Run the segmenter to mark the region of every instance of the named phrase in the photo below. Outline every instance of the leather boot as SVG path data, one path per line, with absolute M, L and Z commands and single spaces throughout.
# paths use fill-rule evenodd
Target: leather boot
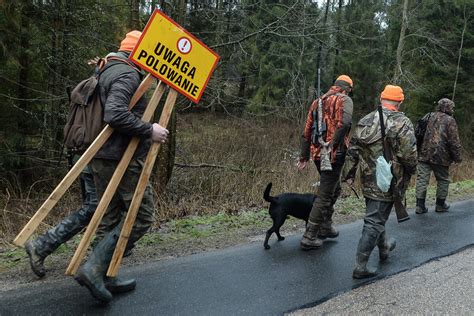
M 385 231 L 383 232 L 379 238 L 377 245 L 379 249 L 379 260 L 382 262 L 388 259 L 389 255 L 389 252 L 393 250 L 396 246 L 396 241 L 394 238 L 390 238 L 387 240 Z
M 41 256 L 37 252 L 37 247 L 34 241 L 27 241 L 25 244 L 25 249 L 27 254 L 28 254 L 30 265 L 32 270 L 37 276 L 41 278 L 45 276 L 45 272 L 44 261 L 46 257 Z
M 307 250 L 316 249 L 321 247 L 323 243 L 321 239 L 318 238 L 319 225 L 308 222 L 306 229 L 306 230 L 300 243 L 300 245 L 303 250 Z
M 334 201 L 333 200 L 331 205 L 328 209 L 324 209 L 323 214 L 323 221 L 320 226 L 318 234 L 318 238 L 323 239 L 330 238 L 334 238 L 338 237 L 339 233 L 332 225 L 332 216 L 334 212 L 334 208 L 333 204 L 336 202 Z
M 436 204 L 435 211 L 438 212 L 447 212 L 450 207 L 450 205 L 446 204 L 445 199 L 436 198 Z
M 114 294 L 118 293 L 122 293 L 134 290 L 136 286 L 136 282 L 135 279 L 124 280 L 119 277 L 111 278 L 107 277 L 106 276 L 104 280 L 105 286 L 110 292 Z
M 318 238 L 323 239 L 330 238 L 334 238 L 338 237 L 339 233 L 331 224 L 332 223 L 327 224 L 323 224 L 325 223 L 321 224 L 318 234 Z
M 360 279 L 372 277 L 377 275 L 377 270 L 375 269 L 368 268 L 367 265 L 370 255 L 376 244 L 378 236 L 376 233 L 370 232 L 363 230 L 361 238 L 359 241 L 356 257 L 356 265 L 352 276 L 356 279 Z
M 88 288 L 92 295 L 94 297 L 100 301 L 106 303 L 110 302 L 112 299 L 112 294 L 106 287 L 106 282 L 104 282 L 107 269 L 112 258 L 119 235 L 120 235 L 121 225 L 116 227 L 99 242 L 91 254 L 88 260 L 79 270 L 75 278 L 79 284 Z M 121 286 L 113 288 L 122 290 L 126 289 L 131 290 L 135 289 L 134 280 L 126 281 L 117 280 L 113 281 L 109 281 L 109 285 L 115 282 L 115 286 L 120 283 Z
M 425 205 L 425 199 L 418 199 L 417 197 L 416 202 L 416 214 L 423 214 L 428 212 L 428 210 Z

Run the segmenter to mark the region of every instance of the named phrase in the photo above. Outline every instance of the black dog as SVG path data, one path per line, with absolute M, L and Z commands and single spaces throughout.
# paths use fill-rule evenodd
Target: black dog
M 273 226 L 267 231 L 264 243 L 264 249 L 271 249 L 267 242 L 274 231 L 280 241 L 285 239 L 281 236 L 279 230 L 284 223 L 288 215 L 290 215 L 296 218 L 305 220 L 307 225 L 308 220 L 316 195 L 312 194 L 285 193 L 272 197 L 270 194 L 272 183 L 269 183 L 264 192 L 264 199 L 271 203 L 269 209 L 269 213 L 273 221 Z

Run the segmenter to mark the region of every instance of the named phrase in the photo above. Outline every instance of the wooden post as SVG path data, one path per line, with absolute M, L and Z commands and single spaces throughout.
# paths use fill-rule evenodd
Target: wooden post
M 16 246 L 23 246 L 26 241 L 32 234 L 57 203 L 74 181 L 80 174 L 85 167 L 95 155 L 97 152 L 108 139 L 113 132 L 113 129 L 108 125 L 107 125 L 80 158 L 54 190 L 34 215 L 22 230 L 16 237 L 13 242 Z M 128 109 L 130 109 L 135 106 L 137 102 L 150 87 L 153 81 L 154 77 L 148 74 L 142 82 L 132 98 Z
M 100 222 L 108 207 L 110 202 L 114 195 L 119 184 L 140 141 L 139 137 L 133 137 L 129 144 L 114 173 L 100 201 L 75 253 L 66 271 L 66 275 L 74 275 L 85 255 L 94 234 L 98 227 Z M 146 122 L 150 121 L 165 90 L 165 85 L 160 81 L 143 115 L 142 120 Z
M 161 143 L 153 142 L 148 154 L 142 171 L 129 209 L 118 241 L 106 276 L 112 277 L 116 277 L 118 273 L 119 267 L 135 221 L 146 187 L 154 165 Z M 170 89 L 160 119 L 159 124 L 164 127 L 166 127 L 168 123 L 176 101 L 177 93 L 174 89 Z

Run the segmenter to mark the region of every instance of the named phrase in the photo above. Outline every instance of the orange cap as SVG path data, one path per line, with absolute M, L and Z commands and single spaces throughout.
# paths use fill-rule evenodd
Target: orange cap
M 392 85 L 386 85 L 384 89 L 381 94 L 381 98 L 383 99 L 401 102 L 402 101 L 404 100 L 404 96 L 402 88 L 400 86 Z
M 119 51 L 126 51 L 130 52 L 133 50 L 137 43 L 142 33 L 142 32 L 135 30 L 126 34 L 126 36 L 122 41 L 120 46 Z
M 347 75 L 341 75 L 335 80 L 337 81 L 339 80 L 347 82 L 349 84 L 352 89 L 353 87 L 353 82 L 351 78 Z

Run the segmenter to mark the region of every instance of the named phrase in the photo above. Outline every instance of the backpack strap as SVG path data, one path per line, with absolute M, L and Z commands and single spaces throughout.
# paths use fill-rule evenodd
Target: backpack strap
M 111 60 L 115 60 L 126 64 L 130 66 L 130 67 L 134 69 L 138 72 L 140 73 L 141 71 L 135 64 L 131 62 L 127 59 L 115 56 L 108 56 L 110 57 L 105 57 L 105 62 L 104 67 L 106 63 Z

